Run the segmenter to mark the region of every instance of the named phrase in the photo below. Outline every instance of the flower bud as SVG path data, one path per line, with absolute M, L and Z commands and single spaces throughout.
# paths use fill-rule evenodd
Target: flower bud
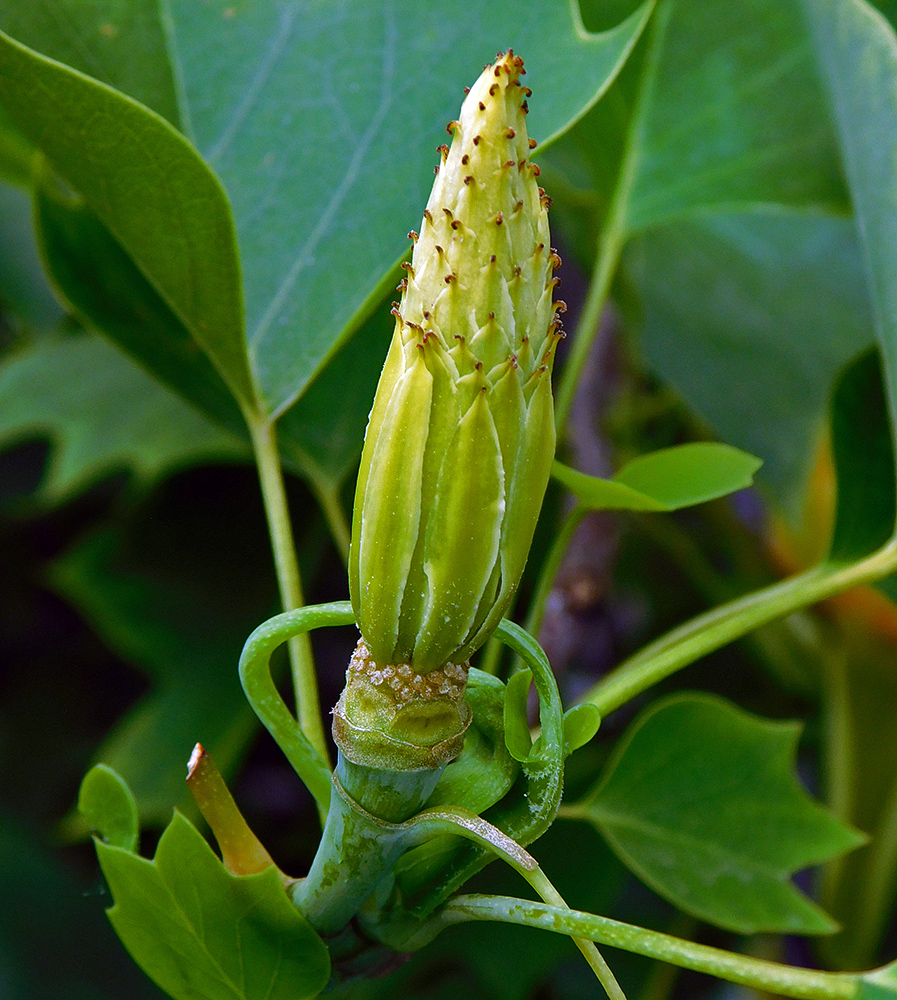
M 414 249 L 395 312 L 395 331 L 369 420 L 356 492 L 350 562 L 350 596 L 362 636 L 374 667 L 404 664 L 423 676 L 451 664 L 463 664 L 488 637 L 508 607 L 522 574 L 549 476 L 555 442 L 550 376 L 564 303 L 553 303 L 554 269 L 561 262 L 550 246 L 546 196 L 537 183 L 539 168 L 528 159 L 534 143 L 528 140 L 525 119 L 529 91 L 519 83 L 524 63 L 510 51 L 486 68 L 464 101 L 459 119 L 448 124 L 452 145 L 440 147 L 442 159 Z

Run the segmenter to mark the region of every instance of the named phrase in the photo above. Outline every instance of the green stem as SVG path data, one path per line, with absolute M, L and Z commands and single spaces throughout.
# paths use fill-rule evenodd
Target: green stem
M 892 540 L 869 557 L 847 565 L 822 564 L 804 573 L 759 590 L 713 609 L 678 627 L 642 649 L 595 685 L 581 700 L 595 704 L 603 717 L 683 667 L 760 626 L 809 605 L 820 602 L 854 586 L 880 579 L 897 569 L 897 540 Z
M 517 871 L 548 904 L 570 913 L 569 907 L 534 859 L 522 846 L 480 816 L 458 808 L 435 808 L 422 812 L 404 824 L 386 829 L 403 832 L 406 847 L 416 843 L 422 843 L 444 834 L 454 834 L 474 842 L 490 851 Z M 407 923 L 400 918 L 391 925 L 389 921 L 379 924 L 375 918 L 368 921 L 370 933 L 400 950 L 417 950 L 442 928 L 440 915 L 430 921 Z M 611 1000 L 627 1000 L 609 967 L 590 938 L 575 934 L 571 936 Z
M 606 992 L 609 1000 L 626 1000 L 625 995 L 607 963 L 591 939 L 576 935 L 572 940 L 580 951 Z M 545 903 L 572 912 L 565 901 L 540 868 L 536 868 L 533 872 L 523 874 Z
M 598 239 L 595 263 L 587 295 L 571 347 L 566 359 L 555 402 L 556 426 L 559 431 L 565 426 L 580 379 L 598 330 L 601 317 L 626 241 L 630 234 L 627 218 L 639 159 L 644 117 L 654 80 L 654 72 L 642 73 L 642 79 L 633 109 L 625 149 L 605 222 Z M 648 46 L 644 66 L 654 69 L 659 63 L 658 50 L 662 44 L 671 5 L 662 5 L 654 11 L 649 29 Z
M 590 281 L 588 293 L 580 315 L 570 349 L 564 361 L 563 370 L 555 396 L 555 419 L 559 434 L 566 423 L 579 382 L 598 330 L 601 317 L 620 258 L 625 240 L 624 224 L 625 210 L 631 187 L 631 178 L 628 169 L 631 157 L 627 155 L 621 167 L 621 174 L 616 187 L 608 218 L 598 240 L 596 263 Z
M 532 636 L 538 636 L 545 614 L 545 609 L 566 551 L 576 530 L 590 510 L 579 503 L 565 518 L 553 541 L 547 557 L 541 569 L 537 586 L 524 627 Z
M 340 499 L 339 490 L 333 488 L 327 484 L 315 482 L 313 486 L 314 492 L 326 520 L 336 547 L 344 564 L 348 564 L 348 558 L 351 534 L 351 527 Z
M 270 659 L 275 649 L 295 636 L 304 634 L 313 628 L 348 624 L 355 620 L 350 602 L 336 602 L 332 604 L 302 608 L 276 616 L 256 628 L 247 640 L 240 658 L 240 677 L 247 698 L 257 715 L 274 738 L 297 773 L 315 798 L 322 820 L 327 816 L 331 796 L 331 776 L 328 763 L 311 743 L 281 698 L 270 673 Z
M 257 416 L 249 416 L 248 422 L 258 468 L 266 516 L 268 523 L 281 601 L 284 611 L 300 608 L 304 603 L 301 580 L 295 548 L 274 424 Z M 307 633 L 290 638 L 288 647 L 299 725 L 313 747 L 325 762 L 330 758 L 323 727 L 313 655 Z
M 438 915 L 443 926 L 473 920 L 500 921 L 528 926 L 570 936 L 586 937 L 598 942 L 713 976 L 717 978 L 801 1000 L 849 1000 L 856 995 L 861 980 L 858 975 L 801 969 L 729 952 L 599 916 L 554 905 L 509 897 L 462 895 L 451 900 Z

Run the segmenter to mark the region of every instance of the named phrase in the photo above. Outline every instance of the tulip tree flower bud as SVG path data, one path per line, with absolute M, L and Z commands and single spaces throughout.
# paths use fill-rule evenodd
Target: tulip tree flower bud
M 546 196 L 538 184 L 525 122 L 529 90 L 520 84 L 523 62 L 510 51 L 486 69 L 466 97 L 458 120 L 448 124 L 452 145 L 440 147 L 442 160 L 414 247 L 395 314 L 395 331 L 369 420 L 356 492 L 350 560 L 350 592 L 362 639 L 346 691 L 335 712 L 334 733 L 350 758 L 340 734 L 376 731 L 388 737 L 398 724 L 400 742 L 437 747 L 444 760 L 457 753 L 469 718 L 460 682 L 470 656 L 489 636 L 509 606 L 525 565 L 548 479 L 555 446 L 551 374 L 563 303 L 552 301 L 558 257 L 550 247 Z

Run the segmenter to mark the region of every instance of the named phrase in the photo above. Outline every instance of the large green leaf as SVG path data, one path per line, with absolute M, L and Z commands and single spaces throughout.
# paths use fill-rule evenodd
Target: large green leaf
M 753 0 L 721 8 L 717 0 L 662 0 L 648 32 L 608 94 L 544 159 L 546 185 L 555 199 L 554 215 L 572 235 L 575 250 L 588 265 L 595 251 L 611 253 L 629 243 L 622 261 L 630 315 L 641 328 L 641 344 L 651 369 L 676 387 L 717 436 L 764 458 L 762 478 L 779 502 L 788 502 L 803 483 L 811 440 L 823 420 L 829 384 L 840 366 L 870 341 L 869 312 L 843 184 L 828 104 L 796 0 Z M 596 244 L 599 223 L 604 225 L 603 243 Z
M 574 811 L 597 827 L 623 861 L 659 893 L 690 914 L 741 933 L 765 931 L 811 934 L 830 933 L 837 925 L 788 881 L 793 872 L 833 857 L 862 843 L 863 837 L 841 823 L 808 796 L 793 773 L 799 725 L 758 719 L 714 697 L 680 694 L 653 705 L 634 724 L 617 749 L 599 786 Z
M 0 0 L 0 28 L 21 42 L 60 62 L 122 91 L 155 111 L 176 126 L 181 125 L 175 83 L 168 57 L 164 26 L 160 14 L 160 0 L 29 0 L 28 4 L 14 0 Z
M 617 509 L 644 511 L 672 511 L 724 496 L 751 485 L 754 474 L 762 463 L 759 459 L 726 445 L 709 442 L 696 442 L 663 449 L 640 456 L 627 463 L 610 479 L 585 475 L 558 462 L 554 463 L 552 474 L 590 508 L 598 510 Z
M 495 49 L 512 45 L 525 55 L 542 104 L 534 101 L 532 132 L 543 140 L 559 133 L 591 104 L 615 73 L 645 22 L 645 8 L 618 29 L 597 37 L 584 33 L 570 9 L 547 0 L 501 7 L 483 3 L 477 12 L 455 0 L 455 9 L 416 4 L 343 3 L 327 8 L 295 1 L 281 5 L 177 4 L 171 6 L 168 28 L 169 56 L 181 88 L 183 125 L 222 178 L 234 207 L 243 264 L 251 359 L 267 412 L 281 412 L 297 398 L 337 347 L 383 295 L 391 269 L 404 251 L 404 233 L 419 222 L 441 124 L 456 115 L 463 87 Z M 237 332 L 238 294 L 227 211 L 208 171 L 138 106 L 9 42 L 0 49 L 0 96 L 25 130 L 122 242 L 213 358 L 244 402 L 253 396 Z M 104 5 L 98 0 L 80 12 L 76 3 L 68 13 L 75 23 L 63 36 L 37 15 L 5 19 L 62 56 L 73 35 L 92 51 L 97 45 L 97 18 Z M 103 76 L 125 90 L 136 87 L 126 70 L 127 55 L 121 47 L 102 64 Z M 152 218 L 151 176 L 168 178 L 155 197 L 161 210 Z M 149 61 L 159 79 L 169 70 L 154 47 Z M 110 0 L 104 24 L 116 26 L 115 6 Z M 186 285 L 204 295 L 200 309 L 190 299 Z M 476 34 L 462 29 L 472 15 L 478 20 Z M 158 29 L 147 21 L 142 28 L 155 40 Z M 81 55 L 80 67 L 96 61 Z
M 847 220 L 805 212 L 718 214 L 673 224 L 635 238 L 625 257 L 625 268 L 642 295 L 643 320 L 642 343 L 648 365 L 674 385 L 721 438 L 764 459 L 763 480 L 780 502 L 789 500 L 805 479 L 825 419 L 831 382 L 841 367 L 873 339 L 871 319 L 853 227 Z
M 516 0 L 503 4 L 454 0 L 434 5 L 409 1 L 349 0 L 323 5 L 295 0 L 281 4 L 237 4 L 218 0 L 208 4 L 172 4 L 172 57 L 181 78 L 195 142 L 222 179 L 233 203 L 245 277 L 248 337 L 266 406 L 278 412 L 290 404 L 362 315 L 380 299 L 384 277 L 407 249 L 406 232 L 419 226 L 446 121 L 456 117 L 463 93 L 495 51 L 512 46 L 526 61 L 533 93 L 530 133 L 541 142 L 560 132 L 592 103 L 613 76 L 644 23 L 644 9 L 613 33 L 590 37 L 579 28 L 570 6 L 551 0 Z
M 884 361 L 892 423 L 897 415 L 897 170 L 897 38 L 889 22 L 864 0 L 803 0 L 803 7 L 812 31 L 817 57 L 831 95 L 849 189 L 857 218 L 875 324 Z
M 18 127 L 36 145 L 118 239 L 207 352 L 238 399 L 250 406 L 255 395 L 244 340 L 241 278 L 233 224 L 227 198 L 218 181 L 189 142 L 164 119 L 122 93 L 43 56 L 0 33 L 0 100 Z
M 108 914 L 114 928 L 139 966 L 175 1000 L 299 1000 L 316 996 L 329 980 L 330 964 L 327 948 L 297 909 L 289 901 L 274 866 L 257 875 L 235 876 L 228 873 L 197 830 L 177 812 L 160 840 L 152 862 L 125 849 L 96 841 L 97 853 L 115 902 Z
M 705 211 L 709 206 L 844 205 L 843 192 L 825 98 L 817 80 L 806 34 L 796 4 L 779 0 L 750 0 L 721 9 L 717 0 L 669 0 L 660 4 L 650 31 L 627 155 L 632 170 L 624 224 L 629 233 L 650 229 L 662 222 Z
M 195 462 L 245 457 L 247 449 L 238 439 L 218 428 L 152 379 L 114 347 L 90 334 L 38 343 L 10 356 L 0 370 L 0 444 L 8 445 L 29 437 L 48 437 L 54 445 L 41 489 L 48 501 L 59 502 L 114 471 L 130 470 L 146 485 Z
M 39 185 L 35 195 L 35 216 L 43 257 L 55 286 L 83 322 L 107 335 L 170 387 L 237 435 L 246 437 L 245 423 L 234 398 L 208 357 L 198 350 L 188 330 L 113 237 L 86 206 L 45 185 Z M 385 304 L 336 355 L 302 398 L 280 421 L 278 437 L 284 458 L 293 469 L 303 472 L 321 490 L 336 491 L 352 467 L 360 449 L 378 374 L 388 346 L 393 321 Z M 332 400 L 340 396 L 342 404 L 335 410 Z

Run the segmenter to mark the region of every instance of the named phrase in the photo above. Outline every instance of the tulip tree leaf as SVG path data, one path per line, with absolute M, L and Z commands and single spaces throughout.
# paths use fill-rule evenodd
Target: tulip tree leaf
M 809 25 L 821 71 L 830 92 L 847 181 L 856 216 L 876 330 L 882 352 L 892 423 L 897 415 L 897 183 L 894 166 L 897 155 L 897 38 L 892 27 L 878 11 L 862 0 L 807 2 L 801 2 Z
M 136 850 L 139 836 L 139 819 L 136 801 L 129 787 L 114 770 L 105 765 L 96 765 L 88 773 L 82 782 L 78 799 L 78 808 L 91 830 L 95 831 L 104 843 L 130 851 Z
M 95 847 L 115 904 L 108 912 L 111 923 L 134 959 L 153 980 L 175 1000 L 300 1000 L 317 996 L 329 979 L 330 965 L 327 947 L 289 900 L 274 866 L 258 874 L 237 877 L 228 873 L 197 830 L 178 812 L 160 839 L 153 862 L 120 847 L 98 842 Z
M 638 342 L 651 371 L 676 388 L 717 437 L 764 458 L 762 481 L 778 504 L 796 509 L 828 405 L 828 388 L 842 366 L 873 340 L 868 298 L 827 97 L 814 60 L 811 39 L 797 4 L 768 0 L 747 0 L 720 17 L 717 0 L 662 0 L 642 43 L 608 93 L 543 160 L 545 186 L 554 199 L 553 218 L 570 234 L 587 269 L 610 204 L 616 208 L 614 239 L 625 245 L 622 262 L 628 299 L 619 299 L 639 332 Z M 858 126 L 865 118 L 868 101 L 851 118 Z
M 830 386 L 840 369 L 875 339 L 852 220 L 810 212 L 720 214 L 673 223 L 636 237 L 627 248 L 624 267 L 642 296 L 643 324 L 641 339 L 648 367 L 672 384 L 719 438 L 763 457 L 762 483 L 779 502 L 787 505 L 802 489 L 829 405 Z
M 702 503 L 750 486 L 762 460 L 730 446 L 709 442 L 697 442 L 659 450 L 636 458 L 624 465 L 611 480 L 582 474 L 556 461 L 553 467 L 553 475 L 591 509 L 620 509 L 642 511 L 670 511 Z
M 435 5 L 410 1 L 348 0 L 325 5 L 296 0 L 276 6 L 215 0 L 206 4 L 171 4 L 171 58 L 182 85 L 195 143 L 222 180 L 233 205 L 244 270 L 248 339 L 266 408 L 279 413 L 290 404 L 390 284 L 383 279 L 407 250 L 406 232 L 419 226 L 447 121 L 456 118 L 464 92 L 495 52 L 511 47 L 525 58 L 532 93 L 529 132 L 542 143 L 561 132 L 593 103 L 618 70 L 645 23 L 650 4 L 644 4 L 620 27 L 602 35 L 584 33 L 568 5 L 549 0 L 516 0 L 503 4 L 451 0 Z M 476 33 L 465 29 L 474 20 Z
M 254 402 L 254 389 L 245 346 L 240 269 L 229 201 L 218 180 L 189 142 L 163 118 L 116 90 L 42 56 L 0 33 L 0 99 L 17 126 L 48 158 L 64 179 L 77 190 L 136 262 L 216 364 L 235 396 L 248 406 Z
M 167 51 L 164 26 L 160 17 L 158 0 L 33 0 L 25 5 L 14 0 L 0 0 L 0 29 L 24 44 L 53 59 L 120 90 L 154 110 L 178 128 L 181 123 L 175 84 Z
M 788 880 L 796 871 L 830 859 L 863 843 L 863 836 L 843 824 L 808 796 L 794 774 L 794 756 L 800 728 L 797 724 L 760 720 L 715 697 L 685 694 L 671 697 L 652 706 L 634 723 L 616 751 L 600 784 L 574 811 L 597 827 L 620 858 L 658 893 L 692 915 L 739 933 L 767 932 L 822 934 L 834 931 L 835 923 Z
M 146 485 L 171 472 L 202 460 L 243 457 L 248 451 L 240 441 L 214 425 L 142 371 L 115 348 L 91 334 L 38 343 L 12 355 L 0 369 L 0 444 L 10 444 L 28 437 L 48 436 L 54 446 L 41 490 L 49 501 L 59 502 L 114 471 L 131 470 Z

